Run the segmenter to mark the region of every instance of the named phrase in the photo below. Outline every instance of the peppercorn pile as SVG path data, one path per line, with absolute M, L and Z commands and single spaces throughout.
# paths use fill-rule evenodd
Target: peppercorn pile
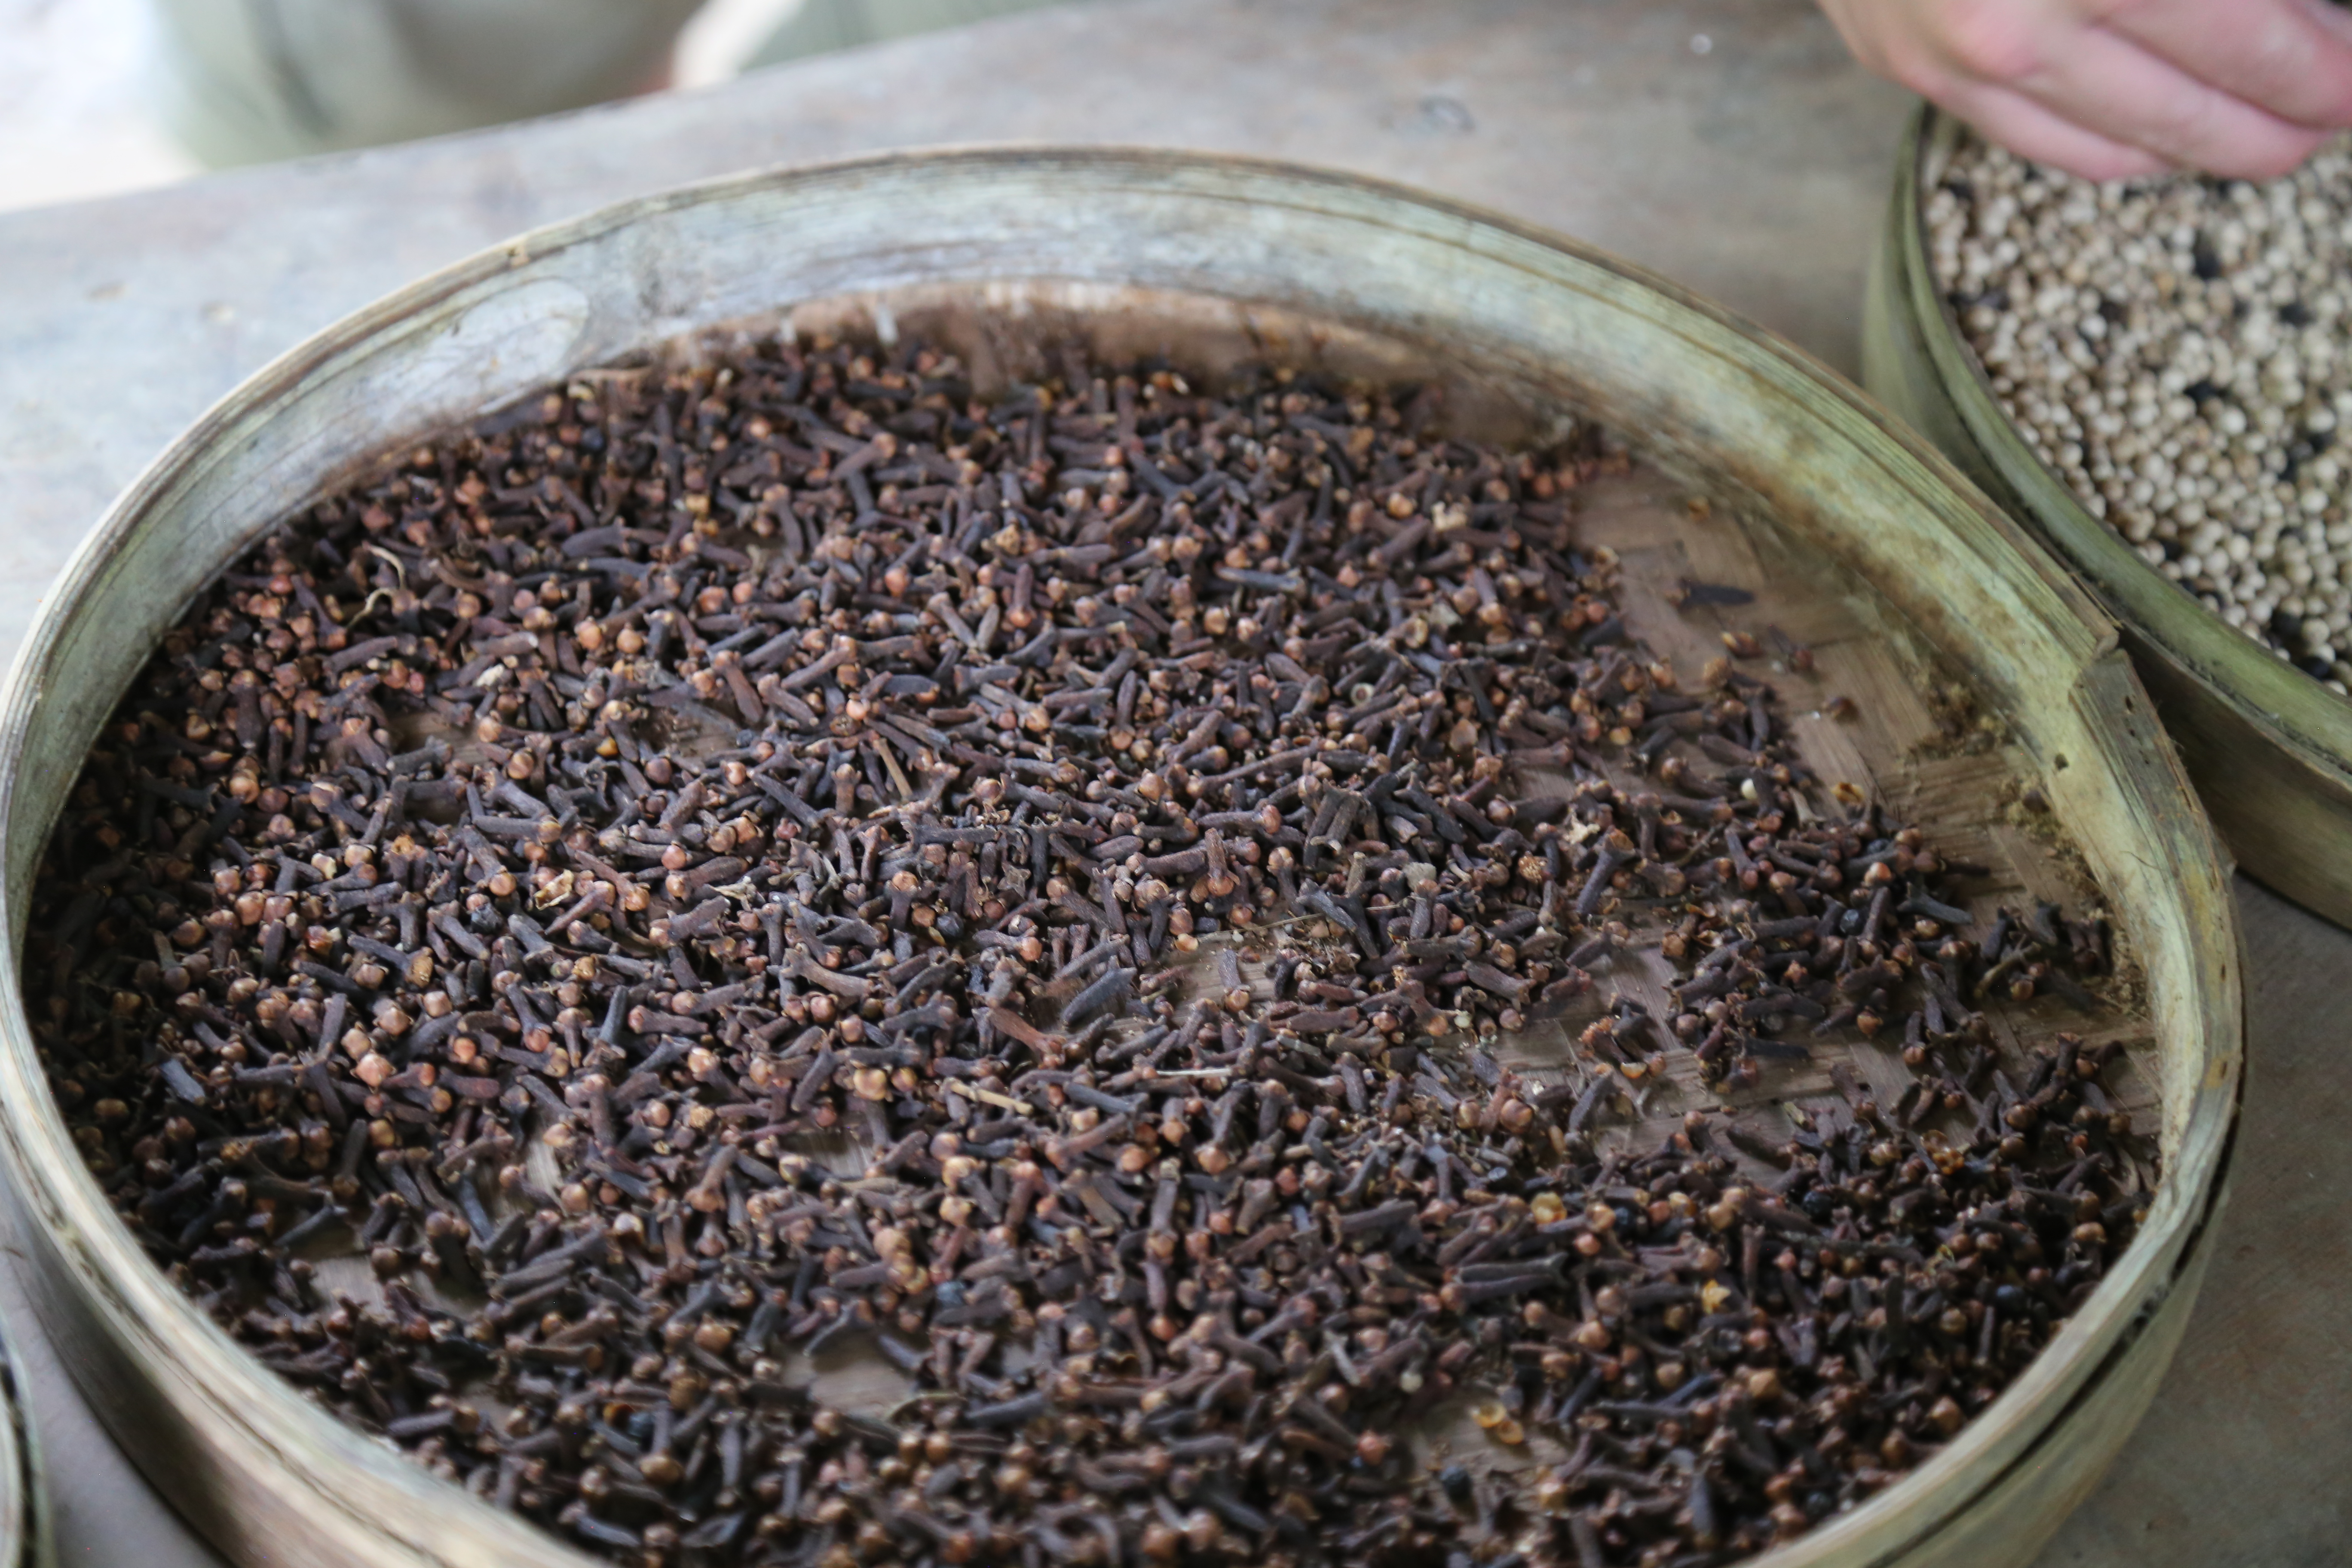
M 2340 424 L 2352 416 L 2352 358 L 2343 351 L 2352 237 L 2352 143 L 2338 140 L 2290 175 L 2262 184 L 2184 175 L 2101 186 L 1969 140 L 1929 197 L 1926 216 L 1932 267 L 1999 398 L 2032 448 L 2148 562 L 2230 623 L 2340 693 L 2352 684 L 2352 513 L 2347 513 L 2347 469 L 2336 447 Z
M 2063 1035 L 1999 1053 L 1985 1009 L 2055 993 L 2088 1009 L 2112 964 L 2105 925 L 2042 906 L 1975 925 L 1927 837 L 1807 772 L 1764 681 L 1717 660 L 1693 691 L 1627 639 L 1610 559 L 1575 546 L 1575 489 L 1627 461 L 1595 433 L 1508 455 L 1431 435 L 1431 405 L 1272 376 L 1223 399 L 1170 372 L 1070 375 L 984 405 L 952 357 L 767 342 L 697 368 L 607 371 L 444 442 L 285 525 L 201 599 L 109 723 L 49 848 L 26 952 L 37 1036 L 90 1169 L 154 1258 L 267 1365 L 447 1479 L 617 1562 L 655 1564 L 1714 1563 L 1800 1533 L 1917 1464 L 1999 1393 L 2091 1289 L 2146 1209 L 2156 1154 L 2100 1084 L 2116 1049 Z M 1839 1064 L 1811 1110 L 1762 1097 L 1822 1042 L 1883 1035 L 1911 1077 L 1883 1104 Z M 900 1403 L 845 1410 L 812 1394 L 806 1357 L 863 1346 L 904 1374 Z M 1466 1403 L 1516 1480 L 1413 1439 L 1416 1416 Z M 1687 1091 L 1695 1107 L 1743 1091 L 1770 1120 L 1695 1108 L 1663 1142 L 1629 1138 L 1624 1108 Z M 1663 956 L 1680 1006 L 1654 1016 L 1606 979 Z

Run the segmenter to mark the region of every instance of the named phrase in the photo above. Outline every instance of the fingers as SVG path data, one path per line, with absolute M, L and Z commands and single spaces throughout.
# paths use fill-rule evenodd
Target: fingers
M 2212 85 L 2116 32 L 2091 26 L 2068 37 L 2063 49 L 2044 52 L 2043 64 L 2021 74 L 2009 86 L 2064 119 L 2110 139 L 2129 143 L 2172 163 L 2239 177 L 2270 178 L 2291 171 L 2328 138 L 2328 132 L 2290 121 Z
M 2137 177 L 2167 172 L 2169 162 L 2028 96 L 2008 83 L 2063 53 L 2064 34 L 2080 20 L 2049 5 L 2015 0 L 1820 0 L 1824 10 L 1864 66 L 1925 96 L 1975 127 L 1982 135 L 2029 158 L 2096 180 Z
M 2029 159 L 2096 181 L 2146 177 L 2168 172 L 2174 166 L 2162 157 L 2068 121 L 2022 93 L 1990 83 L 1955 80 L 1948 95 L 1937 97 L 1938 103 L 1967 121 L 1988 139 Z
M 2321 0 L 2098 0 L 2086 9 L 2105 27 L 2199 80 L 2280 119 L 2308 128 L 2334 128 L 2352 123 L 2352 16 Z
M 2352 16 L 2336 16 L 2325 0 L 1822 0 L 1825 9 L 1863 63 L 1938 102 L 1997 140 L 2025 154 L 2093 178 L 2133 177 L 2180 165 L 2245 178 L 2270 178 L 2293 170 L 2326 140 L 2330 124 L 2352 123 Z

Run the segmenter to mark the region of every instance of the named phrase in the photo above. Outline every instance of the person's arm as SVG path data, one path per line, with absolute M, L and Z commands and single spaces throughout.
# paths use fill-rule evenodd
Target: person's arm
M 2018 153 L 2096 179 L 2128 177 L 2183 167 L 2250 179 L 2290 172 L 2337 129 L 2352 124 L 2352 15 L 2324 0 L 1821 0 L 1862 64 L 1929 98 Z

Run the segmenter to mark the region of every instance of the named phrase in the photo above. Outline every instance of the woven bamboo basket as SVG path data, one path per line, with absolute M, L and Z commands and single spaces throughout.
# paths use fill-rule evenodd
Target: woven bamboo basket
M 161 1489 L 235 1563 L 509 1568 L 585 1563 L 573 1549 L 446 1485 L 309 1403 L 244 1354 L 142 1255 L 81 1165 L 37 1058 L 18 976 L 31 879 L 86 751 L 134 673 L 195 591 L 272 522 L 376 457 L 590 367 L 709 330 L 817 323 L 944 337 L 1007 374 L 1052 340 L 1082 337 L 1101 355 L 1161 354 L 1206 375 L 1244 361 L 1437 384 L 1464 434 L 1524 436 L 1567 413 L 1601 419 L 1634 443 L 1643 463 L 1626 483 L 1585 498 L 1580 526 L 1654 588 L 1684 572 L 1749 588 L 1765 616 L 1815 648 L 1813 673 L 1786 678 L 1792 709 L 1851 691 L 1862 720 L 1800 719 L 1801 746 L 1822 775 L 1863 783 L 1992 871 L 1982 900 L 2095 900 L 2111 915 L 2135 981 L 2095 1031 L 2126 1043 L 2130 1101 L 2161 1136 L 2165 1182 L 2136 1242 L 2032 1369 L 1936 1458 L 1871 1501 L 1769 1555 L 1773 1568 L 1956 1568 L 2023 1563 L 2102 1471 L 2152 1395 L 2179 1338 L 2210 1246 L 2237 1111 L 2242 1044 L 2239 942 L 2221 857 L 2143 690 L 2098 607 L 1943 458 L 1801 353 L 1622 262 L 1511 221 L 1361 179 L 1234 160 L 1118 151 L 1011 150 L 905 155 L 729 179 L 623 205 L 478 255 L 342 321 L 264 370 L 195 424 L 114 504 L 49 597 L 9 679 L 0 735 L 1 912 L 12 950 L 0 976 L 0 1168 L 16 1198 L 37 1310 L 98 1412 Z M 1646 593 L 1636 633 L 1686 660 L 1720 648 L 1714 625 Z M 1874 1082 L 1904 1069 L 1856 1046 L 1763 1085 L 1759 1100 L 1827 1093 L 1832 1056 Z M 1951 749 L 1928 692 L 1972 704 L 1976 745 Z M 2028 822 L 2016 802 L 2031 787 L 2049 807 Z

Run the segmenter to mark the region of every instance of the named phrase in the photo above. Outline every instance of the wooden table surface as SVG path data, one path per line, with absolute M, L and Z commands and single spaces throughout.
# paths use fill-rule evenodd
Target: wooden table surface
M 1850 374 L 1856 369 L 1861 285 L 1906 100 L 1856 71 L 1807 0 L 1100 0 L 771 71 L 698 94 L 669 95 L 459 138 L 210 177 L 163 192 L 0 216 L 0 483 L 11 525 L 0 531 L 0 653 L 12 652 L 47 585 L 112 494 L 203 407 L 271 357 L 370 299 L 509 234 L 616 199 L 738 169 L 894 147 L 1013 141 L 1177 145 L 1339 165 L 1485 204 L 1609 247 L 1755 317 Z M 2221 1243 L 2174 1373 L 2111 1475 L 2052 1542 L 2039 1568 L 2283 1568 L 2344 1562 L 2352 1548 L 2352 939 L 2241 879 L 2252 1045 L 2246 1108 Z M 25 1309 L 3 1256 L 0 1288 L 29 1376 L 65 1563 L 189 1568 L 217 1562 L 154 1497 L 83 1405 Z

